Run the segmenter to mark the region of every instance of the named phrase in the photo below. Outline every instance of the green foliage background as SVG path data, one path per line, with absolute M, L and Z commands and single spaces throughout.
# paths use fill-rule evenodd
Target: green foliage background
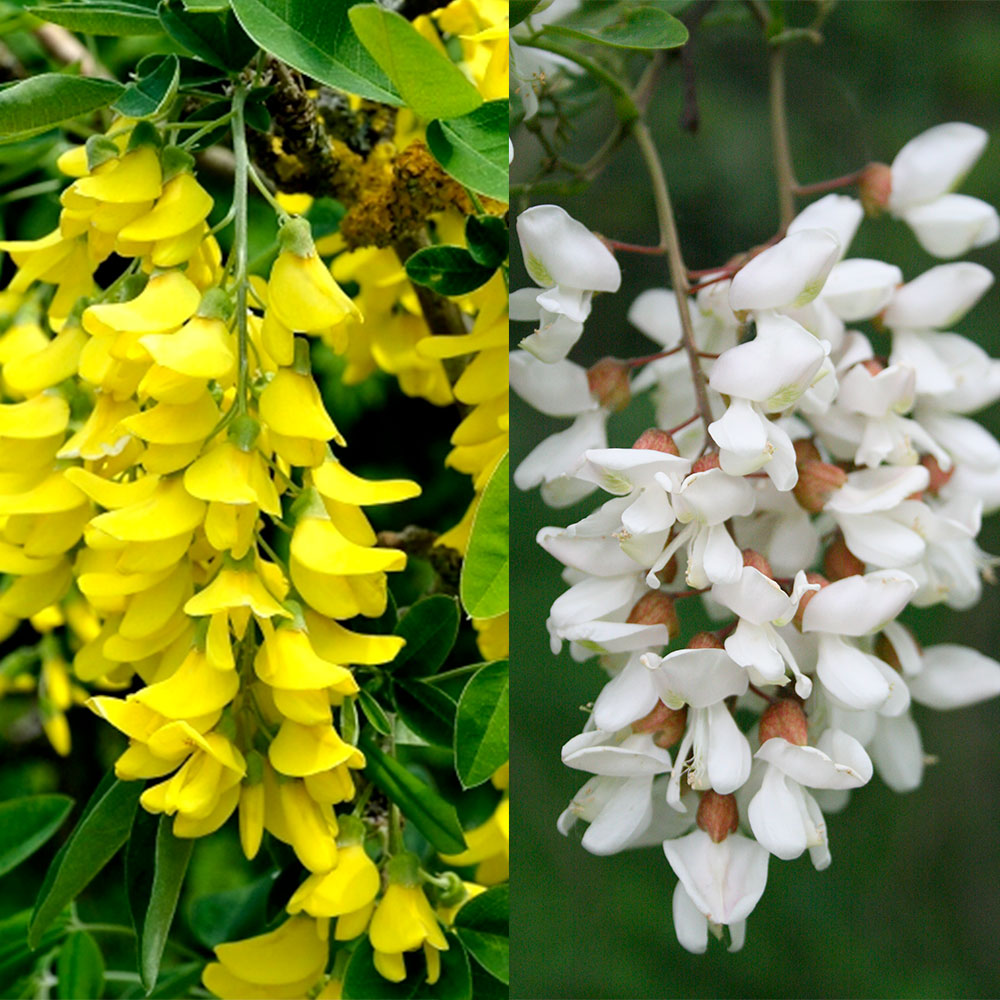
M 603 679 L 598 666 L 550 656 L 544 622 L 546 609 L 563 588 L 556 563 L 532 541 L 542 524 L 568 524 L 593 507 L 593 498 L 565 511 L 551 512 L 532 494 L 515 491 L 512 499 L 513 643 L 512 763 L 516 777 L 512 995 L 521 998 L 698 997 L 986 997 L 1000 995 L 1000 740 L 1000 705 L 997 701 L 950 714 L 915 708 L 926 752 L 940 757 L 917 792 L 899 797 L 875 779 L 829 820 L 833 866 L 818 874 L 807 859 L 771 863 L 767 891 L 749 920 L 746 947 L 734 956 L 713 942 L 706 956 L 690 956 L 675 942 L 670 911 L 674 877 L 658 848 L 596 858 L 555 830 L 556 817 L 587 775 L 561 766 L 558 749 L 580 728 Z M 889 162 L 905 141 L 932 125 L 952 120 L 973 122 L 991 133 L 991 145 L 960 190 L 998 204 L 1000 189 L 1000 3 L 850 0 L 839 4 L 824 26 L 825 44 L 796 43 L 788 51 L 789 118 L 794 159 L 800 183 L 839 176 L 875 159 Z M 771 236 L 778 222 L 771 166 L 765 49 L 741 3 L 716 3 L 693 43 L 702 123 L 696 137 L 680 131 L 681 67 L 672 60 L 651 106 L 650 120 L 670 181 L 687 265 L 707 268 Z M 593 229 L 616 239 L 649 244 L 657 240 L 647 181 L 634 145 L 626 144 L 587 194 L 566 198 L 535 197 L 533 203 L 556 200 Z M 665 260 L 622 254 L 623 292 L 599 297 L 573 359 L 587 366 L 604 355 L 637 356 L 654 349 L 624 318 L 639 290 L 667 285 Z M 1000 651 L 1000 591 L 988 587 L 981 605 L 965 613 L 934 609 L 909 619 L 923 643 L 961 641 L 996 657 Z M 899 264 L 908 280 L 934 265 L 901 222 L 864 222 L 849 255 L 881 257 Z M 1000 356 L 1000 290 L 996 286 L 956 329 Z M 571 158 L 583 160 L 612 128 L 610 102 L 602 95 L 591 109 L 575 118 Z M 539 415 L 514 398 L 514 467 L 541 437 L 567 425 Z M 629 443 L 647 425 L 651 412 L 642 404 L 610 421 L 611 444 Z M 540 147 L 522 131 L 516 137 L 512 184 L 533 173 Z M 985 523 L 979 544 L 1000 553 L 1000 523 L 995 515 Z M 967 257 L 1000 273 L 1000 249 L 994 244 Z M 808 23 L 815 5 L 799 2 L 785 5 L 792 23 Z M 1000 430 L 997 407 L 979 417 L 996 435 Z M 528 283 L 522 269 L 514 274 L 512 289 Z M 515 323 L 512 344 L 529 331 Z

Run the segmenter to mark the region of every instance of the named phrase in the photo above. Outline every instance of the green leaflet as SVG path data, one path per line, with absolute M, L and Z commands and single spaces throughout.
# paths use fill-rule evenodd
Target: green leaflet
M 484 103 L 469 114 L 445 120 L 431 122 L 426 129 L 427 144 L 431 152 L 447 173 L 471 190 L 503 202 L 508 199 L 508 163 L 509 101 L 501 99 Z
M 373 4 L 363 4 L 350 8 L 349 18 L 358 38 L 395 86 L 404 102 L 422 119 L 451 118 L 467 114 L 482 104 L 482 97 L 457 66 L 401 15 Z
M 114 777 L 113 771 L 109 771 L 98 787 L 69 838 L 53 860 L 37 899 L 29 930 L 29 946 L 37 947 L 45 931 L 61 912 L 110 860 L 127 840 L 138 801 L 144 786 L 140 781 L 123 782 Z
M 466 686 L 459 700 L 455 726 L 455 760 L 456 770 L 464 787 L 469 788 L 485 782 L 509 758 L 509 676 L 508 661 L 504 660 L 487 664 L 475 673 Z
M 374 100 L 395 105 L 402 102 L 388 78 L 368 53 L 355 34 L 348 19 L 350 0 L 332 2 L 308 3 L 301 0 L 232 0 L 232 9 L 245 31 L 259 46 L 300 71 L 331 87 Z
M 0 804 L 0 875 L 5 874 L 34 853 L 50 839 L 64 822 L 73 805 L 73 799 L 62 795 L 33 795 L 10 800 Z
M 438 851 L 448 854 L 460 853 L 465 850 L 464 836 L 455 808 L 409 771 L 398 761 L 382 752 L 375 744 L 370 732 L 366 730 L 362 734 L 359 745 L 366 756 L 365 774 L 393 801 Z
M 467 614 L 475 618 L 492 618 L 508 612 L 509 606 L 509 456 L 505 455 L 494 471 L 485 489 L 473 522 L 460 581 L 460 595 Z
M 503 885 L 492 888 L 468 901 L 460 908 L 455 918 L 455 931 L 471 955 L 485 970 L 505 984 L 509 982 L 509 886 Z
M 0 140 L 9 141 L 26 138 L 43 132 L 67 120 L 93 112 L 108 105 L 121 96 L 125 88 L 117 82 L 45 72 L 0 90 Z

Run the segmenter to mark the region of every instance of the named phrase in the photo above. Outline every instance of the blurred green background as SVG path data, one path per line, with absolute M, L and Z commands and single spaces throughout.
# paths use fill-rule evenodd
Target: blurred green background
M 676 943 L 669 909 L 675 878 L 658 848 L 598 859 L 556 832 L 555 819 L 587 775 L 561 766 L 559 747 L 580 729 L 604 678 L 594 659 L 582 665 L 550 654 L 543 618 L 562 588 L 558 565 L 532 541 L 539 526 L 572 523 L 595 506 L 593 498 L 565 511 L 549 511 L 536 495 L 514 491 L 512 509 L 514 699 L 511 710 L 515 829 L 512 996 L 523 998 L 704 997 L 1000 997 L 1000 701 L 946 714 L 915 707 L 926 753 L 939 756 L 918 791 L 902 797 L 891 792 L 877 779 L 855 793 L 846 811 L 828 818 L 833 866 L 817 874 L 806 856 L 792 862 L 771 861 L 767 891 L 749 920 L 746 947 L 734 956 L 713 941 L 706 956 L 690 956 Z M 874 159 L 889 161 L 906 141 L 930 126 L 951 120 L 968 121 L 989 130 L 993 141 L 960 190 L 1000 203 L 1000 4 L 993 2 L 851 2 L 838 4 L 825 25 L 823 46 L 799 42 L 788 51 L 789 118 L 796 172 L 802 184 L 845 174 Z M 702 124 L 696 136 L 680 131 L 681 71 L 672 59 L 651 105 L 650 123 L 668 173 L 687 266 L 704 269 L 768 238 L 778 226 L 766 101 L 766 53 L 759 31 L 736 2 L 721 2 L 706 19 L 693 44 Z M 626 144 L 589 192 L 568 198 L 534 197 L 531 204 L 555 200 L 591 228 L 625 242 L 655 243 L 657 237 L 646 177 L 633 144 Z M 642 289 L 667 285 L 665 260 L 622 253 L 622 293 L 599 297 L 572 359 L 587 366 L 606 354 L 629 358 L 655 349 L 624 320 L 629 304 Z M 966 613 L 935 609 L 908 618 L 923 643 L 962 642 L 997 656 L 1000 590 L 988 587 L 981 604 Z M 904 224 L 887 219 L 864 222 L 849 256 L 875 256 L 897 263 L 909 280 L 938 262 L 923 253 Z M 1000 290 L 996 286 L 956 329 L 1000 356 Z M 613 126 L 609 101 L 604 98 L 574 119 L 570 157 L 584 160 Z M 514 465 L 543 437 L 567 424 L 539 415 L 514 398 Z M 645 401 L 610 421 L 610 443 L 627 446 L 652 419 Z M 524 130 L 516 132 L 512 184 L 533 174 L 542 150 Z M 1000 518 L 986 521 L 979 540 L 984 549 L 1000 553 Z M 967 257 L 1000 272 L 1000 247 L 993 245 Z M 816 7 L 805 2 L 786 5 L 792 23 L 807 24 Z M 978 417 L 997 435 L 1000 429 L 996 407 Z M 514 289 L 527 284 L 514 247 Z M 530 331 L 515 323 L 512 344 Z

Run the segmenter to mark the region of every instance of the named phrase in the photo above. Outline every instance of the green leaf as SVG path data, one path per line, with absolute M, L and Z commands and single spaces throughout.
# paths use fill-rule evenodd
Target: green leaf
M 508 986 L 486 972 L 479 963 L 473 961 L 471 964 L 473 995 L 476 1000 L 509 1000 L 510 991 Z
M 160 964 L 195 840 L 176 838 L 171 829 L 173 818 L 161 814 L 157 831 L 152 890 L 143 926 L 140 947 L 140 972 L 145 989 L 150 992 L 156 985 Z
M 496 268 L 486 267 L 476 261 L 471 252 L 463 247 L 451 245 L 440 245 L 419 249 L 406 260 L 406 272 L 411 281 L 428 287 L 440 295 L 448 296 L 463 295 L 486 284 Z
M 125 91 L 111 108 L 119 114 L 136 119 L 147 119 L 156 117 L 164 112 L 176 96 L 180 78 L 180 67 L 177 55 L 170 54 L 162 57 L 152 71 L 147 75 L 127 85 Z
M 614 10 L 614 18 L 603 25 L 585 28 L 555 24 L 546 26 L 544 32 L 620 48 L 664 50 L 682 46 L 688 41 L 688 31 L 683 23 L 663 9 L 651 6 L 626 4 Z
M 394 701 L 406 725 L 429 744 L 451 748 L 453 744 L 456 709 L 456 702 L 442 691 L 415 679 L 394 684 Z
M 508 135 L 509 101 L 503 99 L 486 102 L 470 114 L 444 121 L 431 121 L 426 130 L 426 140 L 431 153 L 447 173 L 466 187 L 499 201 L 506 202 L 508 197 Z
M 473 521 L 460 580 L 460 593 L 463 605 L 471 617 L 484 619 L 498 616 L 509 610 L 509 456 L 505 455 L 492 474 L 484 491 Z
M 509 757 L 509 676 L 508 661 L 504 660 L 487 664 L 473 675 L 459 699 L 455 727 L 455 761 L 456 771 L 465 789 L 485 782 Z
M 357 705 L 357 699 L 348 697 L 342 703 L 340 709 L 340 733 L 343 740 L 352 745 L 356 746 L 360 727 Z
M 14 983 L 22 976 L 28 973 L 38 961 L 38 955 L 28 948 L 27 935 L 32 910 L 26 909 L 0 920 L 0 991 L 6 985 Z M 42 937 L 38 947 L 46 953 L 65 935 L 70 913 L 67 908 Z
M 537 5 L 540 0 L 510 0 L 509 25 L 512 28 L 526 19 Z
M 68 76 L 54 73 L 44 73 L 32 77 L 0 90 L 0 136 L 7 140 L 24 138 L 38 134 L 77 116 L 88 114 L 105 107 L 122 95 L 125 88 L 117 82 L 90 78 Z
M 104 960 L 96 941 L 88 932 L 74 932 L 67 937 L 59 952 L 57 963 L 58 987 L 58 997 L 62 1000 L 91 1000 L 102 995 L 104 983 Z
M 188 51 L 211 65 L 223 70 L 237 72 L 242 69 L 257 51 L 257 46 L 247 35 L 234 15 L 228 10 L 212 13 L 196 12 L 188 8 L 179 0 L 161 0 L 158 9 L 159 18 L 163 28 L 174 40 Z
M 392 726 L 382 707 L 366 689 L 361 688 L 358 693 L 358 699 L 361 709 L 371 725 L 382 735 L 389 735 L 392 731 Z
M 0 875 L 5 874 L 30 856 L 47 842 L 64 822 L 73 805 L 73 799 L 66 796 L 53 794 L 27 796 L 0 803 Z
M 244 886 L 203 896 L 196 900 L 190 911 L 189 925 L 196 938 L 206 947 L 213 948 L 220 943 L 252 936 L 262 930 L 265 923 L 268 896 L 275 879 L 275 874 L 268 874 Z
M 385 754 L 375 744 L 368 729 L 362 733 L 360 744 L 367 761 L 365 771 L 368 778 L 399 806 L 403 813 L 437 850 L 446 854 L 460 853 L 466 849 L 461 825 L 454 807 L 408 770 L 396 759 Z
M 160 981 L 156 988 L 148 994 L 149 1000 L 176 1000 L 176 998 L 189 996 L 191 988 L 199 984 L 205 964 L 202 960 L 172 967 L 169 971 Z
M 473 898 L 460 907 L 455 917 L 455 932 L 466 947 L 469 953 L 489 973 L 504 983 L 509 983 L 509 887 L 504 885 L 495 887 Z
M 147 35 L 158 34 L 161 29 L 155 10 L 155 3 L 147 4 L 125 0 L 104 0 L 75 2 L 69 0 L 65 2 L 50 2 L 25 8 L 37 17 L 75 31 L 94 35 L 113 36 Z
M 50 867 L 37 900 L 29 931 L 29 945 L 36 948 L 43 933 L 68 903 L 78 895 L 126 842 L 137 805 L 144 786 L 142 781 L 119 781 L 110 771 L 92 797 L 83 816 Z
M 476 262 L 491 269 L 497 268 L 508 258 L 509 236 L 508 228 L 503 219 L 491 216 L 473 216 L 468 217 L 465 228 L 465 235 L 469 252 Z
M 232 8 L 245 31 L 262 48 L 296 69 L 333 88 L 392 105 L 400 104 L 401 100 L 387 77 L 364 48 L 352 29 L 348 17 L 350 0 L 316 3 L 293 2 L 289 0 L 232 0 Z
M 359 39 L 395 85 L 404 101 L 418 117 L 426 119 L 458 117 L 471 112 L 482 104 L 482 97 L 457 66 L 401 15 L 373 4 L 364 4 L 350 8 L 350 21 Z
M 460 617 L 457 601 L 453 597 L 439 594 L 423 598 L 411 607 L 396 625 L 395 634 L 405 639 L 406 644 L 389 666 L 393 674 L 399 676 L 428 676 L 437 672 L 444 663 L 457 639 Z
M 426 982 L 426 966 L 422 951 L 404 953 L 407 966 L 407 978 L 399 983 L 393 983 L 383 978 L 374 967 L 374 953 L 368 937 L 363 936 L 352 954 L 344 976 L 342 997 L 346 1000 L 422 1000 L 472 1000 L 472 985 L 469 961 L 461 942 L 451 934 L 446 934 L 450 948 L 440 953 L 441 967 L 439 981 L 433 985 Z
M 139 808 L 135 813 L 125 852 L 124 863 L 126 896 L 132 925 L 135 932 L 136 967 L 140 968 L 141 960 L 140 950 L 144 923 L 153 883 L 154 868 L 150 861 L 155 854 L 158 817 Z

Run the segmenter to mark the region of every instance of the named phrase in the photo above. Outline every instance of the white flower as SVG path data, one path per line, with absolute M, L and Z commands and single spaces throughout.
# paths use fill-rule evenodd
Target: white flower
M 701 790 L 710 788 L 721 794 L 728 794 L 739 788 L 749 777 L 751 762 L 749 743 L 734 721 L 723 699 L 747 691 L 748 681 L 746 673 L 721 649 L 695 648 L 675 651 L 662 658 L 649 652 L 641 660 L 652 673 L 654 685 L 663 703 L 673 710 L 688 705 L 687 726 L 679 747 L 668 787 L 667 802 L 680 812 L 686 811 L 681 799 L 681 777 L 686 770 L 689 786 Z M 689 752 L 692 756 L 691 764 L 687 763 Z
M 882 709 L 891 715 L 904 711 L 909 700 L 903 680 L 881 660 L 848 642 L 845 637 L 859 637 L 876 631 L 899 614 L 917 588 L 916 581 L 905 572 L 885 570 L 846 578 L 830 584 L 813 595 L 806 606 L 802 621 L 802 632 L 818 634 L 817 678 L 837 704 L 856 709 Z
M 953 122 L 933 127 L 911 140 L 899 151 L 891 167 L 891 189 L 888 205 L 890 211 L 908 224 L 925 250 L 937 257 L 955 257 L 974 247 L 988 244 L 1000 237 L 1000 221 L 993 207 L 977 199 L 948 193 L 962 182 L 985 148 L 988 138 L 984 130 L 970 124 Z
M 884 324 L 892 329 L 943 329 L 956 323 L 972 308 L 993 284 L 995 278 L 987 268 L 970 261 L 935 266 L 896 290 L 883 315 Z
M 839 258 L 841 246 L 835 234 L 828 229 L 804 229 L 791 233 L 782 240 L 751 258 L 733 277 L 729 293 L 730 305 L 734 311 L 778 309 L 784 307 L 796 308 L 805 305 L 818 295 L 830 271 Z
M 748 820 L 757 840 L 774 855 L 785 860 L 796 858 L 808 847 L 815 867 L 819 870 L 829 866 L 830 860 L 825 826 L 819 805 L 804 788 L 847 789 L 860 787 L 870 780 L 874 768 L 863 746 L 852 736 L 837 729 L 828 729 L 821 736 L 816 747 L 798 746 L 781 737 L 773 737 L 765 741 L 754 756 L 765 764 L 761 787 L 751 800 L 747 812 Z
M 523 399 L 540 412 L 557 417 L 574 417 L 574 422 L 569 428 L 543 439 L 515 469 L 512 480 L 519 489 L 528 490 L 539 484 L 544 501 L 552 507 L 568 506 L 594 491 L 594 485 L 571 476 L 587 449 L 607 445 L 606 424 L 608 414 L 591 394 L 585 369 L 567 359 L 548 364 L 523 351 L 512 351 L 510 355 L 509 372 L 510 386 Z
M 591 298 L 595 291 L 617 291 L 621 280 L 620 269 L 613 255 L 596 236 L 559 206 L 541 205 L 526 210 L 517 218 L 517 228 L 526 269 L 531 277 L 541 288 L 519 290 L 511 294 L 510 315 L 511 320 L 532 320 L 540 323 L 535 333 L 521 341 L 521 347 L 548 363 L 562 360 L 579 338 L 591 308 Z
M 730 951 L 738 951 L 744 942 L 746 920 L 761 897 L 766 885 L 769 854 L 761 845 L 739 834 L 730 834 L 718 844 L 704 831 L 698 828 L 682 838 L 664 841 L 663 848 L 668 861 L 679 879 L 673 898 L 673 918 L 678 940 L 685 949 L 696 954 L 706 951 L 709 926 L 718 933 L 723 925 L 729 926 L 732 940 Z
M 737 628 L 725 640 L 725 650 L 733 660 L 748 671 L 749 678 L 756 684 L 783 685 L 787 683 L 786 664 L 796 678 L 795 691 L 804 699 L 811 693 L 812 683 L 801 671 L 790 648 L 777 630 L 792 621 L 802 595 L 808 591 L 819 590 L 819 585 L 807 583 L 804 571 L 799 570 L 795 578 L 791 595 L 786 594 L 774 581 L 752 566 L 744 566 L 740 580 L 734 583 L 718 583 L 712 586 L 711 596 L 714 600 L 728 608 L 740 618 Z

